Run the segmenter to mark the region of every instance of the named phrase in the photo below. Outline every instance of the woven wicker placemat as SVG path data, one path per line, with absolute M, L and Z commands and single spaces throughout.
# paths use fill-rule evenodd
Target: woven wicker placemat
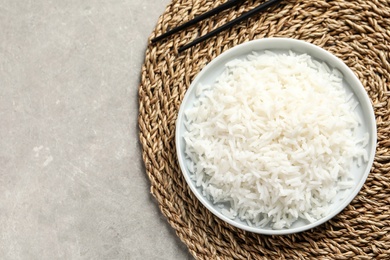
M 143 158 L 151 186 L 151 192 L 156 199 L 163 214 L 194 257 L 200 259 L 293 259 L 298 258 L 343 259 L 362 259 L 381 258 L 390 259 L 390 142 L 389 138 L 390 126 L 389 118 L 390 108 L 389 98 L 390 66 L 390 0 L 340 0 L 332 1 L 284 0 L 281 4 L 183 53 L 178 54 L 177 49 L 184 44 L 231 20 L 263 1 L 248 1 L 237 7 L 227 11 L 173 36 L 167 40 L 156 44 L 149 44 L 144 62 L 139 90 L 139 117 L 140 139 L 143 150 Z M 349 206 L 333 219 L 320 226 L 309 231 L 291 235 L 279 236 L 268 236 L 242 231 L 218 219 L 200 204 L 187 185 L 178 166 L 174 140 L 175 132 L 175 122 L 180 105 L 186 91 L 195 75 L 209 62 L 219 54 L 236 45 L 251 40 L 266 37 L 284 37 L 300 39 L 321 46 L 343 60 L 358 76 L 368 93 L 374 106 L 378 130 L 378 145 L 374 165 L 362 190 Z M 151 37 L 161 34 L 169 29 L 226 1 L 194 0 L 173 0 L 161 16 Z

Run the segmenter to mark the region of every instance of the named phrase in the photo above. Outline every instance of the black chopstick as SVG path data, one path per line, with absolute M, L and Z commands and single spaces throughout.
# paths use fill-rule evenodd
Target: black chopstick
M 169 31 L 163 34 L 152 39 L 151 42 L 154 43 L 167 37 L 181 30 L 197 23 L 209 17 L 219 13 L 220 12 L 236 5 L 240 2 L 244 1 L 246 0 L 231 0 L 227 2 L 205 13 L 200 15 L 189 21 L 177 27 L 176 27 Z
M 244 20 L 265 9 L 281 1 L 282 0 L 270 0 L 261 4 L 255 8 L 245 13 L 239 17 L 219 27 L 207 34 L 196 39 L 192 42 L 179 48 L 178 52 L 181 52 L 187 49 L 192 47 L 197 44 L 209 38 L 214 36 L 222 31 L 230 28 L 236 24 L 239 23 Z

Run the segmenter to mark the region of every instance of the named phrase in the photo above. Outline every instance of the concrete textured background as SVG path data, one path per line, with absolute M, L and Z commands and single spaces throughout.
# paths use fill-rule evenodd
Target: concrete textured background
M 33 1 L 1 0 L 0 7 L 0 228 L 0 259 L 191 259 L 186 247 L 179 240 L 160 212 L 149 191 L 149 181 L 145 174 L 138 137 L 137 119 L 138 113 L 138 87 L 147 39 L 169 0 L 87 0 L 83 1 L 37 0 Z

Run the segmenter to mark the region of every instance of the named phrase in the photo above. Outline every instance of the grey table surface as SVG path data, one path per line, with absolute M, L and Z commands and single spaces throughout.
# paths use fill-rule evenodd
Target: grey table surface
M 191 259 L 187 249 L 159 211 L 156 201 L 150 194 L 150 183 L 145 173 L 138 136 L 138 84 L 148 38 L 169 0 L 88 0 L 82 1 L 38 0 L 32 1 L 2 0 L 0 4 L 0 225 L 0 259 Z

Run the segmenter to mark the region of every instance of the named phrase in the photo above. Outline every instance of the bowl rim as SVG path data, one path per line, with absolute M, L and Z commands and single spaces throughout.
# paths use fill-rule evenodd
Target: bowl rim
M 202 69 L 196 76 L 189 86 L 181 103 L 175 125 L 175 140 L 176 150 L 180 168 L 183 175 L 192 192 L 203 205 L 212 213 L 220 219 L 234 226 L 243 230 L 255 233 L 267 235 L 283 235 L 297 233 L 311 229 L 320 225 L 333 218 L 349 205 L 359 192 L 366 181 L 373 163 L 375 155 L 377 139 L 377 129 L 374 111 L 369 97 L 361 82 L 352 70 L 340 59 L 333 54 L 318 46 L 302 40 L 287 38 L 263 38 L 246 42 L 238 45 L 224 52 L 215 58 Z M 186 104 L 192 91 L 206 72 L 216 64 L 217 64 L 223 59 L 237 53 L 243 49 L 248 49 L 247 54 L 251 52 L 252 47 L 256 47 L 256 51 L 269 50 L 270 48 L 259 49 L 260 44 L 270 44 L 282 45 L 289 46 L 283 49 L 285 51 L 291 50 L 293 46 L 297 46 L 325 56 L 335 64 L 337 64 L 337 68 L 342 70 L 343 73 L 347 73 L 351 79 L 348 83 L 354 91 L 358 91 L 360 95 L 359 103 L 367 114 L 370 125 L 368 127 L 368 132 L 371 133 L 369 139 L 369 143 L 372 143 L 366 168 L 364 173 L 361 179 L 353 189 L 353 191 L 329 214 L 318 220 L 303 226 L 284 229 L 264 229 L 260 227 L 245 225 L 237 222 L 229 218 L 218 211 L 211 205 L 215 205 L 199 193 L 198 189 L 188 173 L 185 164 L 184 153 L 181 152 L 180 148 L 183 141 L 180 134 L 180 126 L 184 120 L 184 108 L 183 104 Z M 360 104 L 362 100 L 365 104 Z M 274 48 L 278 50 L 283 48 Z

